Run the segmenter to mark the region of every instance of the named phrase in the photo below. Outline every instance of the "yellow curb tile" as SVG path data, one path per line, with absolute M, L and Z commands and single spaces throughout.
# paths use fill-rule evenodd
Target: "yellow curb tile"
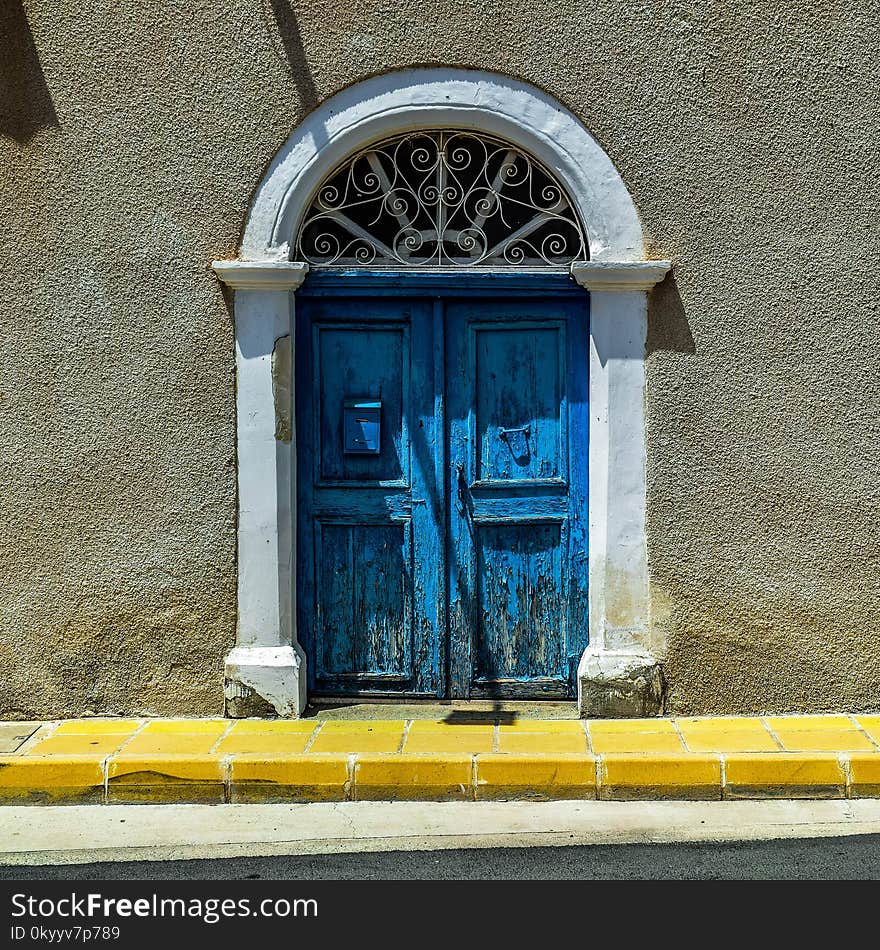
M 314 719 L 278 720 L 257 720 L 250 719 L 234 721 L 229 735 L 255 734 L 260 735 L 275 735 L 302 734 L 311 735 L 320 723 Z
M 311 737 L 311 733 L 284 733 L 274 732 L 267 734 L 252 733 L 235 733 L 225 736 L 213 750 L 213 754 L 219 755 L 234 754 L 268 754 L 287 755 L 303 753 Z
M 180 754 L 137 755 L 123 753 L 110 759 L 108 766 L 108 801 L 116 803 L 165 802 L 222 803 L 225 797 L 223 763 L 219 756 Z
M 779 729 L 774 730 L 786 751 L 795 752 L 826 751 L 833 752 L 858 751 L 877 751 L 877 747 L 862 733 L 853 727 L 847 730 L 818 730 L 814 732 Z
M 532 755 L 489 754 L 477 756 L 476 800 L 499 800 L 520 799 L 537 800 L 596 799 L 596 762 L 593 756 L 564 754 Z
M 765 729 L 763 732 L 748 731 L 742 732 L 698 732 L 694 734 L 685 734 L 685 741 L 689 752 L 696 753 L 732 753 L 741 752 L 770 753 L 780 751 L 779 746 Z
M 232 802 L 341 801 L 348 797 L 349 785 L 348 755 L 307 754 L 278 756 L 236 755 L 230 759 L 231 779 L 231 798 Z
M 143 724 L 143 720 L 129 719 L 98 718 L 92 719 L 67 720 L 61 723 L 53 732 L 53 736 L 79 735 L 132 734 Z
M 542 733 L 526 731 L 502 732 L 499 739 L 498 753 L 565 754 L 585 754 L 589 752 L 585 732 L 581 729 L 579 734 L 570 732 L 556 733 Z
M 218 741 L 219 734 L 201 733 L 190 734 L 184 733 L 149 733 L 145 731 L 136 735 L 124 747 L 121 751 L 125 754 L 138 755 L 208 755 Z
M 880 716 L 857 716 L 856 718 L 859 724 L 875 741 L 880 742 Z
M 721 759 L 717 756 L 681 753 L 676 755 L 664 754 L 647 755 L 615 754 L 603 755 L 600 762 L 600 778 L 599 797 L 604 800 L 666 799 L 693 800 L 713 800 L 721 798 Z
M 600 720 L 588 720 L 587 725 L 591 735 L 619 734 L 630 733 L 660 733 L 675 734 L 675 729 L 670 719 L 652 718 L 642 719 Z
M 403 736 L 404 722 L 399 722 L 396 729 L 384 728 L 377 729 L 361 728 L 354 730 L 335 729 L 331 730 L 321 729 L 308 751 L 321 754 L 334 752 L 349 753 L 398 753 Z
M 880 798 L 880 754 L 866 754 L 856 753 L 849 757 L 850 764 L 851 792 L 853 798 Z
M 370 733 L 389 732 L 401 734 L 407 720 L 362 720 L 358 721 L 338 720 L 319 720 L 315 723 L 321 727 L 321 733 L 343 732 L 348 733 Z
M 454 722 L 430 720 L 415 720 L 411 722 L 410 734 L 446 734 L 450 735 L 469 734 L 477 734 L 481 733 L 492 734 L 495 728 L 494 723 L 483 720 L 475 720 L 471 722 L 463 722 L 459 720 Z
M 679 718 L 674 721 L 686 738 L 689 734 L 704 733 L 748 733 L 753 732 L 768 735 L 768 731 L 762 719 L 758 717 L 749 717 L 728 716 L 724 717 L 700 718 Z
M 499 727 L 500 735 L 532 732 L 544 734 L 567 734 L 584 735 L 585 731 L 581 720 L 548 720 L 520 719 L 510 723 L 502 722 Z
M 157 784 L 167 782 L 214 781 L 223 781 L 223 763 L 220 756 L 212 755 L 196 756 L 185 754 L 161 754 L 146 756 L 130 754 L 126 752 L 111 758 L 108 764 L 108 780 L 120 785 L 141 784 Z
M 193 735 L 198 734 L 214 735 L 218 737 L 232 725 L 233 721 L 229 719 L 160 719 L 148 721 L 141 735 L 164 734 L 172 735 L 177 734 Z
M 357 757 L 355 764 L 355 781 L 353 792 L 355 800 L 472 800 L 472 757 L 468 755 L 365 755 Z
M 591 737 L 592 749 L 594 753 L 683 753 L 685 750 L 680 738 L 675 732 L 667 733 L 641 733 L 635 732 L 615 734 L 611 733 L 594 733 L 591 729 Z
M 441 723 L 430 721 L 413 721 L 403 748 L 403 753 L 467 753 L 492 752 L 494 747 L 494 725 L 482 723 L 471 725 Z
M 779 752 L 769 755 L 735 755 L 725 756 L 725 798 L 845 798 L 847 781 L 836 755 L 801 755 Z
M 8 755 L 0 759 L 0 800 L 7 804 L 73 801 L 78 802 L 102 801 L 104 782 L 102 760 L 94 756 L 57 756 L 45 757 Z
M 102 756 L 115 752 L 126 741 L 127 736 L 123 734 L 108 734 L 74 735 L 54 735 L 39 741 L 26 752 L 27 755 L 86 755 L 91 754 Z
M 837 730 L 854 728 L 853 724 L 849 717 L 840 715 L 808 716 L 788 715 L 784 716 L 773 716 L 763 717 L 773 730 L 781 729 L 795 731 Z

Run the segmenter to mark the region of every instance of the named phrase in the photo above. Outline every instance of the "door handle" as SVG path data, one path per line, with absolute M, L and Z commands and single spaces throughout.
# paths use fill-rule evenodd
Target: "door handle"
M 521 433 L 528 439 L 530 435 L 531 425 L 527 424 L 523 426 L 515 428 L 507 428 L 499 427 L 498 432 L 501 439 L 507 440 L 510 434 Z

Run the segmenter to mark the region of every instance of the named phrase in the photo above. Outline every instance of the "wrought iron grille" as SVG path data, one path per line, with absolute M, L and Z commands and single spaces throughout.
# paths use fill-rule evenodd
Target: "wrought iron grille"
M 583 230 L 566 193 L 549 171 L 521 150 L 499 139 L 468 131 L 430 130 L 394 137 L 358 152 L 332 173 L 319 188 L 302 224 L 297 242 L 298 257 L 315 266 L 442 267 L 501 266 L 555 268 L 589 256 Z

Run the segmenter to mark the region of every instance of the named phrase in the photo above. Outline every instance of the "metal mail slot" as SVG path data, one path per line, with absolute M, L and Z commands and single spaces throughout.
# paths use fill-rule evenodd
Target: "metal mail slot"
M 344 444 L 343 452 L 347 454 L 363 454 L 380 455 L 381 401 L 371 400 L 345 400 L 343 408 L 344 418 L 343 422 Z

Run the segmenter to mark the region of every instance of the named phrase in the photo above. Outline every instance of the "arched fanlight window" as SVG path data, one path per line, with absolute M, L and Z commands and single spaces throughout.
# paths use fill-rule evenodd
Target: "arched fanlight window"
M 468 131 L 431 130 L 395 136 L 352 155 L 322 183 L 306 214 L 297 241 L 298 257 L 314 266 L 435 267 L 525 267 L 556 268 L 589 256 L 582 228 L 565 190 L 547 169 L 517 147 L 493 137 Z

